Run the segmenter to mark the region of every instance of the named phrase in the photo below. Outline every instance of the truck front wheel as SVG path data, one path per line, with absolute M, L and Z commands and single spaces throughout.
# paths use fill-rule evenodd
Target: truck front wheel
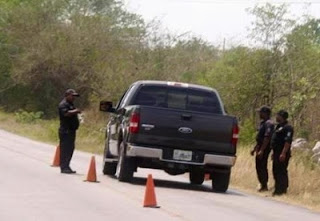
M 134 174 L 135 168 L 135 162 L 133 158 L 130 158 L 126 157 L 125 148 L 123 141 L 120 145 L 120 151 L 119 158 L 117 166 L 117 171 L 116 173 L 119 181 L 122 182 L 130 182 L 132 179 Z
M 227 191 L 229 184 L 230 180 L 230 176 L 231 172 L 230 170 L 226 171 L 222 171 L 216 172 L 216 171 L 211 173 L 212 181 L 212 189 L 213 191 L 223 193 Z
M 103 161 L 103 174 L 106 175 L 111 175 L 111 176 L 115 175 L 117 166 L 117 163 L 113 162 L 109 162 L 106 160 L 111 159 L 112 159 L 111 154 L 109 152 L 107 145 L 106 146 L 104 150 Z M 108 142 L 107 140 L 106 142 Z
M 190 183 L 196 185 L 202 185 L 204 181 L 204 178 L 205 174 L 203 169 L 199 168 L 192 168 L 190 171 L 189 175 Z

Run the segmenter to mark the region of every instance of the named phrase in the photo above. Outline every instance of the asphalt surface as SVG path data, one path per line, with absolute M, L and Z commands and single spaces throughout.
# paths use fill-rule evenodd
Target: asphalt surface
M 287 220 L 320 221 L 320 215 L 305 209 L 281 203 L 265 198 L 248 195 L 235 190 L 230 190 L 225 194 L 211 193 L 210 188 L 210 182 L 206 182 L 203 186 L 190 186 L 186 176 L 170 176 L 161 171 L 139 169 L 132 184 L 120 183 L 115 178 L 101 175 L 101 156 L 96 156 L 99 183 L 92 183 L 84 182 L 92 154 L 76 151 L 71 166 L 78 171 L 78 175 L 67 175 L 61 174 L 58 168 L 50 167 L 55 150 L 54 146 L 49 145 L 34 141 L 0 130 L 0 221 L 74 221 L 125 220 L 150 220 L 154 221 L 161 220 L 235 220 L 239 221 L 264 220 Z M 146 177 L 150 172 L 155 180 L 157 199 L 160 209 L 143 208 L 142 204 L 144 196 Z

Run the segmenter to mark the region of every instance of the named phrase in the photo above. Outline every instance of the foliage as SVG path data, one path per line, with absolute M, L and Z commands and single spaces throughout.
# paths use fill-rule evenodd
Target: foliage
M 82 95 L 80 106 L 85 107 L 89 105 L 90 101 L 103 97 L 110 99 L 118 98 L 125 88 L 135 80 L 144 79 L 151 79 L 192 80 L 197 72 L 205 71 L 204 65 L 216 59 L 216 50 L 200 39 L 190 38 L 186 40 L 170 35 L 162 35 L 157 32 L 157 24 L 145 24 L 140 16 L 126 11 L 121 1 L 111 0 L 83 0 L 79 1 L 67 0 L 41 0 L 17 1 L 1 1 L 0 10 L 7 12 L 0 14 L 0 28 L 2 35 L 0 39 L 6 43 L 1 45 L 3 49 L 0 54 L 0 76 L 11 84 L 8 89 L 5 83 L 2 87 L 6 90 L 0 91 L 2 95 L 1 104 L 9 110 L 22 108 L 31 111 L 43 111 L 46 117 L 56 116 L 56 106 L 65 89 L 70 88 L 76 88 Z M 11 96 L 16 93 L 20 96 Z M 9 100 L 5 98 L 13 97 Z M 28 92 L 24 93 L 25 88 Z
M 252 48 L 244 47 L 238 47 L 232 48 L 224 52 L 220 58 L 210 70 L 201 76 L 200 82 L 218 88 L 222 94 L 228 110 L 242 119 L 242 124 L 246 124 L 248 120 L 257 123 L 255 109 L 263 104 L 271 106 L 275 112 L 280 109 L 287 109 L 291 115 L 290 119 L 296 130 L 296 135 L 311 139 L 319 139 L 320 132 L 318 128 L 320 112 L 315 106 L 319 100 L 320 53 L 320 19 L 308 18 L 302 22 L 293 20 L 289 18 L 289 12 L 286 5 L 275 6 L 267 3 L 263 6 L 259 5 L 248 11 L 256 17 L 256 19 L 251 28 L 252 32 L 251 39 L 256 42 L 259 47 Z
M 24 123 L 28 124 L 37 122 L 39 120 L 43 117 L 43 112 L 28 112 L 21 110 L 15 113 L 16 121 L 20 123 Z
M 255 143 L 255 136 L 257 129 L 255 126 L 256 125 L 251 122 L 253 121 L 247 120 L 243 123 L 243 124 L 240 130 L 241 131 L 240 142 L 243 144 L 252 144 L 252 148 L 254 147 Z

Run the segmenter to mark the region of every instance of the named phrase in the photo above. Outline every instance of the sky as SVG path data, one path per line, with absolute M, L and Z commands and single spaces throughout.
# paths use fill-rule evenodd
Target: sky
M 258 3 L 263 4 L 267 1 L 256 0 L 170 0 L 124 0 L 126 6 L 129 11 L 139 14 L 148 22 L 157 19 L 161 21 L 163 27 L 169 30 L 170 33 L 177 34 L 181 34 L 186 32 L 190 32 L 194 35 L 202 38 L 216 45 L 222 45 L 225 38 L 226 46 L 242 44 L 250 44 L 247 37 L 249 33 L 248 28 L 253 20 L 253 17 L 246 12 L 246 9 L 254 7 Z M 307 13 L 320 19 L 320 0 L 309 0 L 309 5 L 305 1 L 295 0 L 274 0 L 269 2 L 276 4 L 290 3 L 291 16 L 295 18 L 299 18 Z

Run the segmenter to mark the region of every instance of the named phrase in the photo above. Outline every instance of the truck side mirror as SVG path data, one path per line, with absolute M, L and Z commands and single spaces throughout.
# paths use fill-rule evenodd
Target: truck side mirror
M 108 112 L 112 113 L 115 112 L 115 108 L 113 108 L 113 103 L 109 101 L 100 101 L 100 105 L 99 110 L 103 112 Z

